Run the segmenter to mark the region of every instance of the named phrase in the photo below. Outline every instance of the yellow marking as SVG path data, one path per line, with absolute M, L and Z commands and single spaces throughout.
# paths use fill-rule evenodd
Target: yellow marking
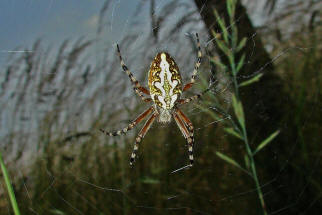
M 169 54 L 163 52 L 157 54 L 151 64 L 149 74 L 148 83 L 152 100 L 153 100 L 158 107 L 170 109 L 174 105 L 174 101 L 178 100 L 180 97 L 182 92 L 181 77 L 178 67 L 176 63 Z M 161 69 L 161 61 L 163 64 Z M 161 71 L 163 67 L 164 71 Z

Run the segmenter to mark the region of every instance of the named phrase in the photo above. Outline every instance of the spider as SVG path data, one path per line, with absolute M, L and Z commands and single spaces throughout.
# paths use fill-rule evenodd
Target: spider
M 191 97 L 182 99 L 181 94 L 191 88 L 195 81 L 201 61 L 202 55 L 198 33 L 196 33 L 198 56 L 190 82 L 182 86 L 182 79 L 177 65 L 173 58 L 166 52 L 161 52 L 157 54 L 151 64 L 148 76 L 148 82 L 149 90 L 142 86 L 139 82 L 133 75 L 125 64 L 121 55 L 119 46 L 117 43 L 117 51 L 121 66 L 124 71 L 129 77 L 134 86 L 133 89 L 144 102 L 153 102 L 153 104 L 146 110 L 142 113 L 126 127 L 120 130 L 112 132 L 109 132 L 103 129 L 100 129 L 103 133 L 109 136 L 116 136 L 125 134 L 150 115 L 150 116 L 136 137 L 133 151 L 130 160 L 130 165 L 132 166 L 136 158 L 139 145 L 153 123 L 156 119 L 161 123 L 165 124 L 169 123 L 173 117 L 188 144 L 189 159 L 190 163 L 188 166 L 193 166 L 194 160 L 193 154 L 194 138 L 194 129 L 192 124 L 188 117 L 180 110 L 178 106 L 199 99 L 203 94 L 207 92 L 209 88 L 200 94 L 197 94 Z

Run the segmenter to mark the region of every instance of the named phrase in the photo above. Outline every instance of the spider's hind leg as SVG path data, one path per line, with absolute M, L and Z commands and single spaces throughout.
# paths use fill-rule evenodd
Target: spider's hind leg
M 145 111 L 141 114 L 126 127 L 120 130 L 112 132 L 109 132 L 103 129 L 101 129 L 99 130 L 108 136 L 118 136 L 124 134 L 125 134 L 139 123 L 146 117 L 155 109 L 151 106 L 150 108 Z
M 193 166 L 194 160 L 193 153 L 194 139 L 194 135 L 193 126 L 190 120 L 185 116 L 181 110 L 177 108 L 173 114 L 173 116 L 179 128 L 183 134 L 183 135 L 187 141 L 188 145 L 188 149 L 189 155 L 190 166 Z
M 130 161 L 130 165 L 133 166 L 133 164 L 137 155 L 138 148 L 139 144 L 142 140 L 150 128 L 154 121 L 156 117 L 156 114 L 153 114 L 146 122 L 142 129 L 141 130 L 136 138 L 132 154 L 131 155 Z

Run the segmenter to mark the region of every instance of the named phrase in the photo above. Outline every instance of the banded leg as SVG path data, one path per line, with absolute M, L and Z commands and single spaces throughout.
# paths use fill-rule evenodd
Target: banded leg
M 186 90 L 190 89 L 195 82 L 196 77 L 201 63 L 202 54 L 201 49 L 199 37 L 197 32 L 196 34 L 197 43 L 198 55 L 197 62 L 196 62 L 193 72 L 190 83 L 186 84 L 183 89 L 183 91 L 187 91 Z
M 134 90 L 141 98 L 145 98 L 144 97 L 142 93 L 146 94 L 146 95 L 150 95 L 150 94 L 149 90 L 148 90 L 139 83 L 139 82 L 129 70 L 125 64 L 122 58 L 119 46 L 117 43 L 117 51 L 120 61 L 121 66 L 124 71 L 129 77 L 131 82 L 134 86 Z M 141 93 L 139 93 L 140 91 Z
M 189 132 L 183 121 L 178 117 L 176 113 L 173 113 L 173 118 L 174 118 L 176 123 L 184 137 L 186 139 L 190 136 Z
M 137 154 L 138 148 L 139 143 L 140 143 L 153 123 L 156 117 L 156 116 L 154 113 L 146 122 L 142 129 L 141 130 L 136 138 L 133 151 L 131 155 L 130 161 L 130 165 L 132 166 L 135 160 Z
M 190 101 L 198 100 L 205 94 L 210 90 L 210 87 L 208 88 L 201 93 L 199 94 L 194 95 L 188 98 L 183 99 L 179 99 L 178 102 L 180 104 L 184 104 L 192 102 Z
M 104 129 L 101 129 L 99 130 L 108 136 L 118 136 L 124 134 L 125 134 L 135 126 L 139 123 L 155 109 L 151 106 L 150 108 L 145 111 L 141 114 L 126 127 L 120 130 L 112 132 L 105 131 Z
M 145 97 L 142 92 L 142 90 L 141 92 L 138 88 L 134 87 L 133 89 L 140 97 L 144 102 L 151 102 L 152 100 L 152 98 Z
M 194 133 L 193 126 L 191 122 L 188 118 L 189 117 L 185 116 L 181 110 L 177 108 L 175 111 L 176 116 L 175 119 L 180 129 L 181 130 L 185 132 L 186 132 L 188 145 L 188 149 L 189 155 L 190 166 L 192 166 L 194 162 L 193 152 L 194 140 Z M 177 121 L 178 119 L 178 123 Z

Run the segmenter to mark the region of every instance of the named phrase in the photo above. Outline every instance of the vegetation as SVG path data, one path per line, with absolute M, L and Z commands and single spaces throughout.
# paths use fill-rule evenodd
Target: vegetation
M 217 38 L 217 34 L 215 32 L 214 35 L 217 45 L 225 54 L 229 61 L 230 65 L 224 65 L 219 58 L 214 58 L 213 62 L 226 74 L 227 78 L 232 83 L 232 93 L 231 97 L 235 118 L 234 120 L 229 114 L 222 111 L 218 112 L 221 114 L 211 114 L 216 121 L 224 112 L 224 115 L 229 116 L 228 124 L 225 131 L 231 135 L 244 141 L 246 154 L 244 155 L 245 163 L 245 168 L 233 159 L 225 155 L 220 152 L 216 152 L 217 156 L 251 176 L 254 181 L 262 209 L 264 214 L 267 215 L 266 207 L 262 191 L 257 174 L 257 171 L 254 156 L 268 144 L 278 135 L 279 131 L 276 131 L 264 140 L 253 150 L 250 146 L 246 127 L 246 120 L 241 99 L 239 95 L 239 88 L 249 85 L 259 80 L 263 75 L 262 73 L 256 74 L 251 78 L 239 84 L 237 80 L 240 71 L 244 64 L 245 54 L 240 57 L 240 59 L 236 59 L 237 53 L 242 51 L 248 38 L 243 38 L 238 42 L 238 33 L 237 26 L 233 24 L 235 23 L 236 1 L 234 0 L 227 0 L 227 10 L 230 18 L 227 26 L 231 26 L 229 32 L 224 20 L 218 14 L 216 10 L 215 13 L 217 21 L 221 28 L 223 40 Z M 208 101 L 219 110 L 223 110 L 222 105 L 218 103 L 216 99 Z
M 10 180 L 7 170 L 7 169 L 2 158 L 2 154 L 0 151 L 0 164 L 2 172 L 6 187 L 7 188 L 10 199 L 11 204 L 13 208 L 14 214 L 16 215 L 20 215 L 19 207 L 18 206 L 15 196 Z
M 38 149 L 30 156 L 36 158 L 32 164 L 24 166 L 27 171 L 18 174 L 15 166 L 21 165 L 18 160 L 25 160 L 23 152 L 28 146 L 21 147 L 17 157 L 6 163 L 8 174 L 0 155 L 0 161 L 4 178 L 0 192 L 0 214 L 18 213 L 18 205 L 22 214 L 276 214 L 283 213 L 292 214 L 305 213 L 312 214 L 320 209 L 322 192 L 320 163 L 322 131 L 321 94 L 321 31 L 319 27 L 292 35 L 287 41 L 279 41 L 270 52 L 272 59 L 282 53 L 282 57 L 274 62 L 274 73 L 283 80 L 283 90 L 289 96 L 275 99 L 284 100 L 281 110 L 286 110 L 277 125 L 268 125 L 270 135 L 258 137 L 247 125 L 249 116 L 244 108 L 245 89 L 265 78 L 265 73 L 255 72 L 246 80 L 240 78 L 239 71 L 246 62 L 242 54 L 245 47 L 250 46 L 249 38 L 240 38 L 235 24 L 234 1 L 227 1 L 227 13 L 231 16 L 228 24 L 216 13 L 221 32 L 214 34 L 214 45 L 224 52 L 224 57 L 209 52 L 210 68 L 203 63 L 200 73 L 200 91 L 208 87 L 208 78 L 201 75 L 212 69 L 215 86 L 199 103 L 183 108 L 196 128 L 195 165 L 192 169 L 176 171 L 188 162 L 186 142 L 174 122 L 166 127 L 154 125 L 142 142 L 134 168 L 130 168 L 129 159 L 134 139 L 140 126 L 126 136 L 111 138 L 105 137 L 99 132 L 99 128 L 119 128 L 129 122 L 119 119 L 130 119 L 145 108 L 145 104 L 136 103 L 134 99 L 120 97 L 130 84 L 120 70 L 118 61 L 112 52 L 108 52 L 102 61 L 94 65 L 88 63 L 88 52 L 94 41 L 79 40 L 73 43 L 66 41 L 62 43 L 54 59 L 51 52 L 42 52 L 41 42 L 37 41 L 33 47 L 34 52 L 15 55 L 10 58 L 1 88 L 1 101 L 13 101 L 14 106 L 9 102 L 1 102 L 1 113 L 5 115 L 13 111 L 14 117 L 26 121 L 28 102 L 32 101 L 34 111 L 45 111 L 39 115 L 37 139 Z M 7 137 L 8 148 L 4 148 L 3 152 L 11 152 L 10 143 L 27 141 L 31 137 L 17 131 L 17 125 L 13 125 L 11 133 Z M 122 42 L 129 45 L 133 39 L 129 37 Z M 231 62 L 227 65 L 221 60 L 226 56 Z M 260 113 L 254 113 L 255 117 L 262 117 Z M 17 201 L 13 201 L 15 192 Z M 144 48 L 138 53 L 144 53 Z

